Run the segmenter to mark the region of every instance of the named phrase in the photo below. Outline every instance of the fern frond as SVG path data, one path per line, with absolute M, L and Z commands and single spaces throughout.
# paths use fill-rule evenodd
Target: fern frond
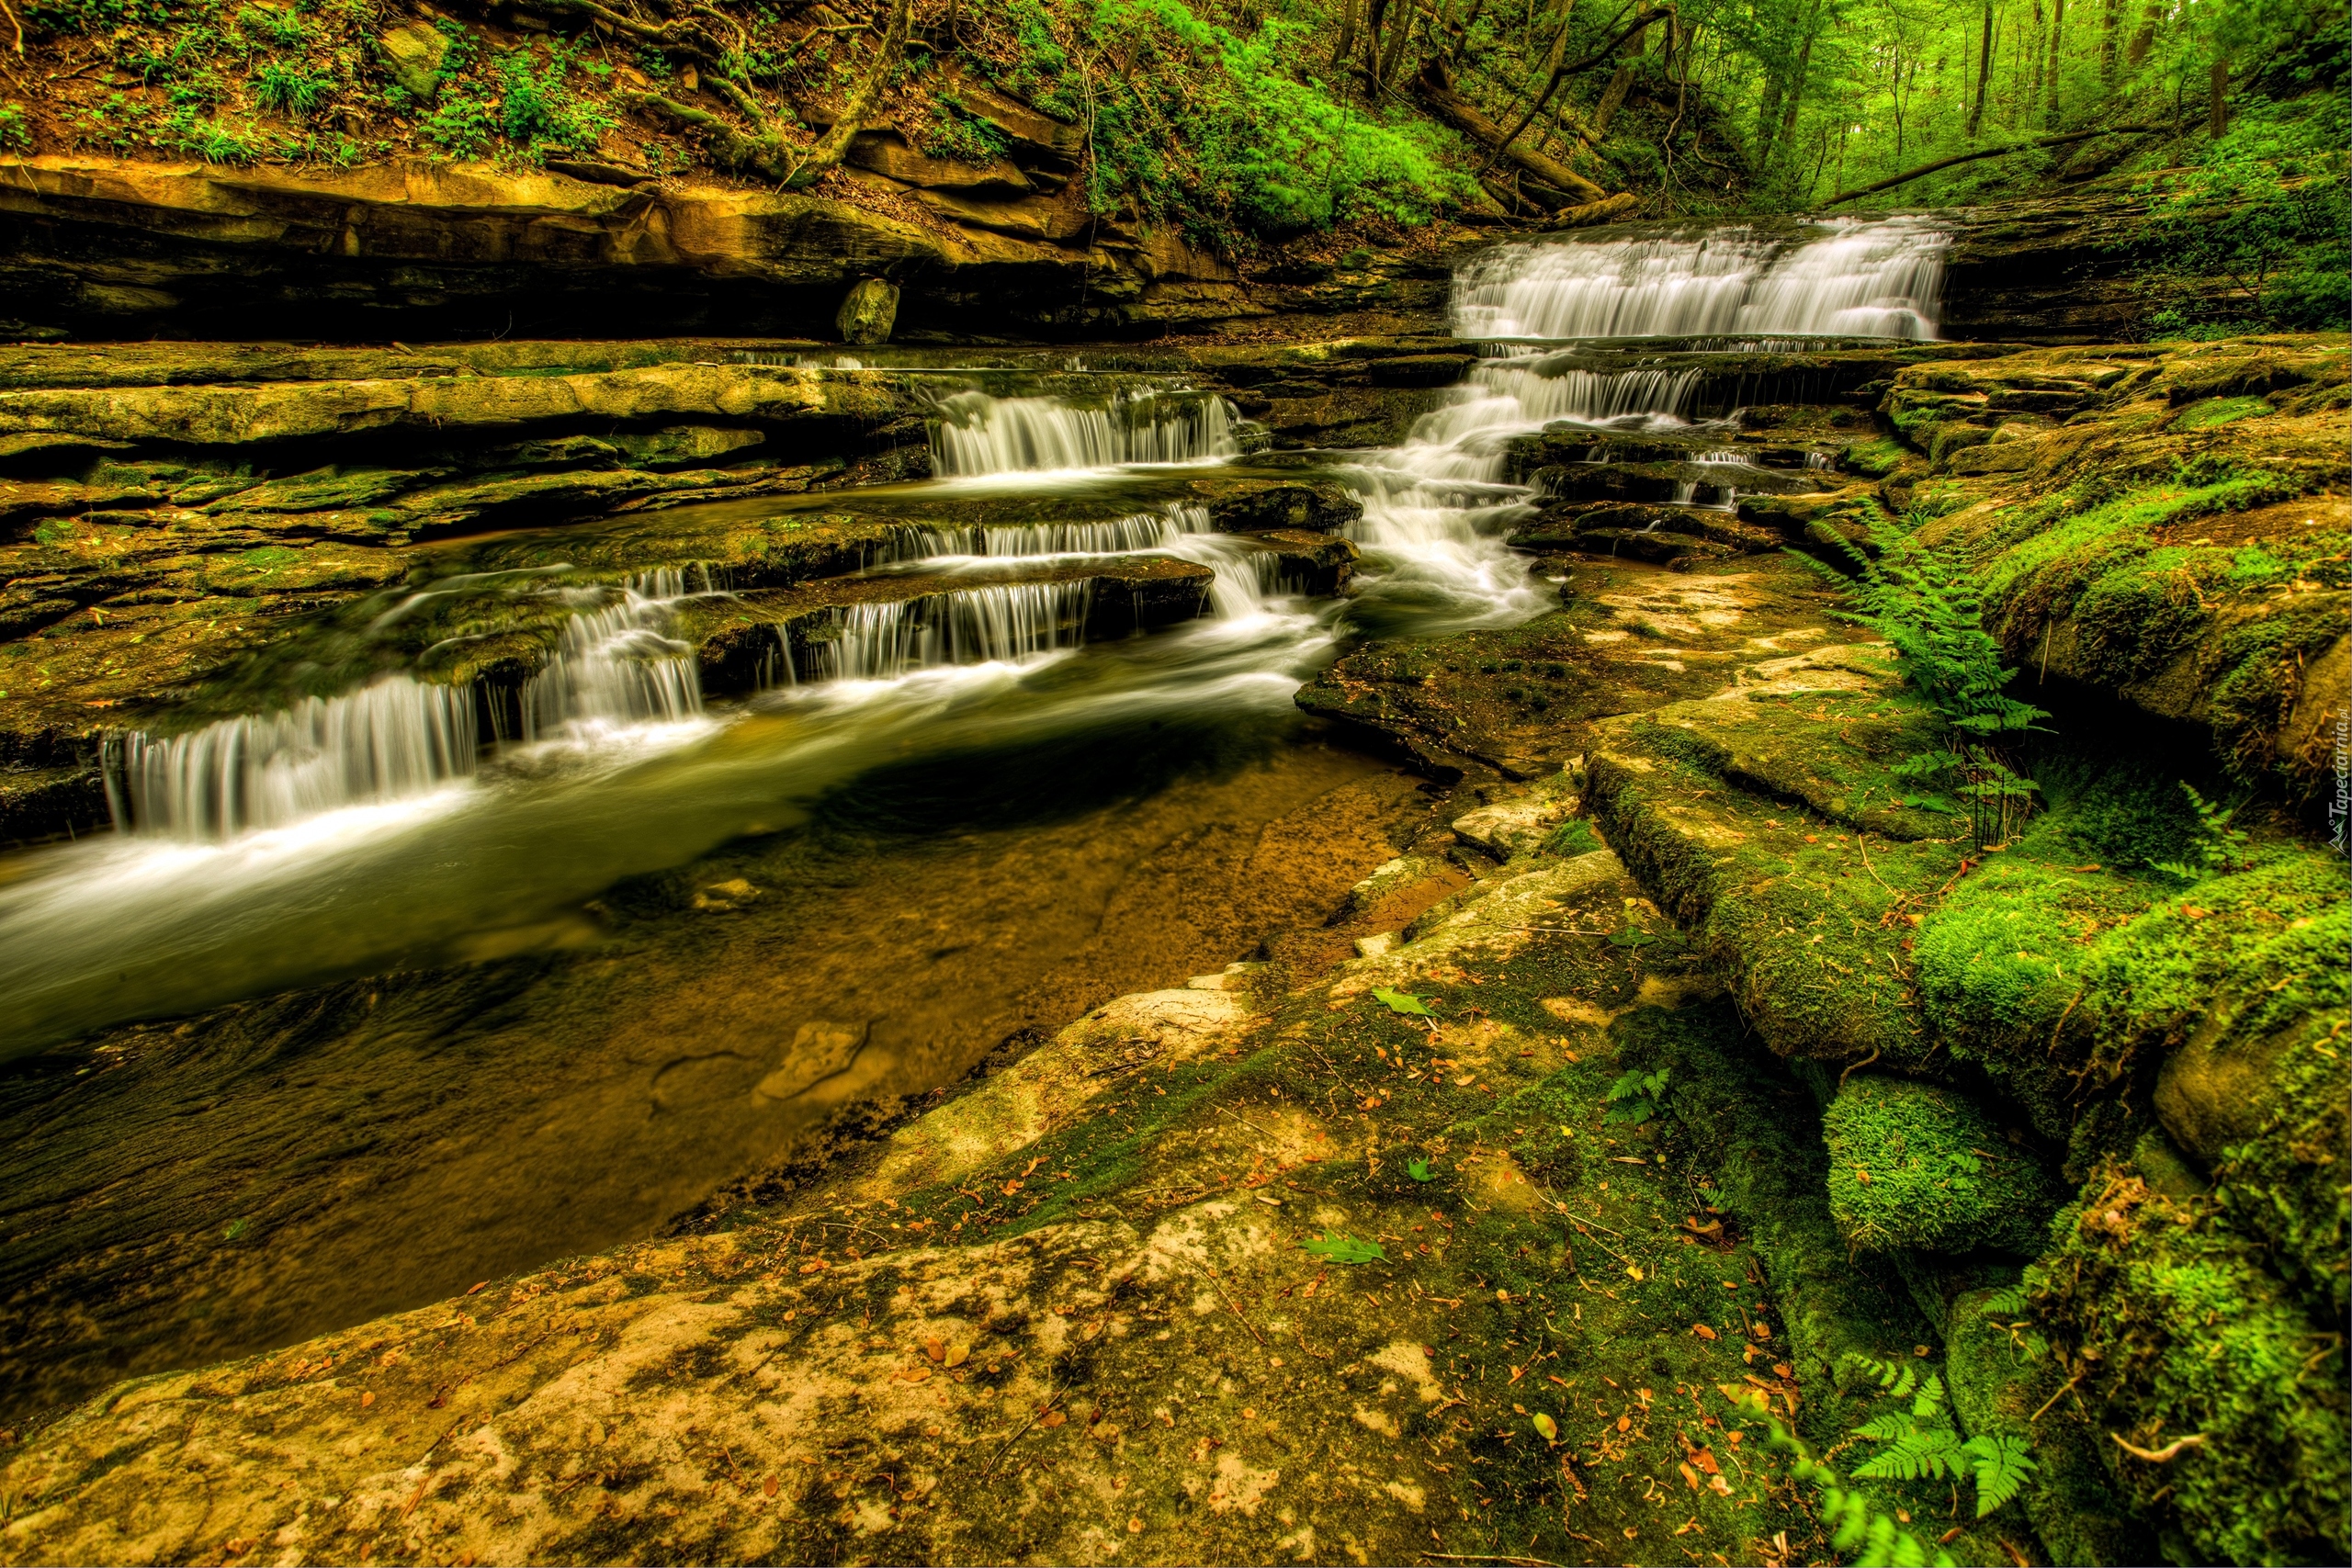
M 1986 1314 L 2007 1317 L 2028 1312 L 2029 1303 L 2023 1285 L 2019 1284 L 2000 1290 L 1986 1297 L 1980 1306 L 1980 1311 Z
M 2018 1495 L 2035 1467 L 2023 1439 L 2005 1435 L 1980 1434 L 1969 1439 L 1962 1450 L 1971 1465 L 1977 1486 L 1977 1517 L 1985 1517 Z
M 1958 1476 L 1963 1472 L 1962 1442 L 1950 1427 L 1930 1427 L 1917 1430 L 1857 1467 L 1851 1472 L 1858 1479 L 1926 1480 Z
M 1932 1421 L 1937 1417 L 1944 1403 L 1945 1392 L 1939 1374 L 1930 1372 L 1913 1402 L 1912 1415 L 1922 1421 Z
M 1914 1429 L 1914 1424 L 1910 1418 L 1899 1413 L 1892 1412 L 1876 1417 L 1856 1428 L 1855 1435 L 1881 1441 L 1894 1441 L 1909 1436 Z

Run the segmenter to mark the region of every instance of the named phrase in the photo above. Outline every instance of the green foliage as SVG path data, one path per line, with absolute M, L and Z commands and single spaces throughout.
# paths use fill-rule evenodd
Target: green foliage
M 273 60 L 263 62 L 253 75 L 254 100 L 263 107 L 277 109 L 296 119 L 306 118 L 325 103 L 336 85 L 331 73 L 301 63 Z
M 1839 536 L 1837 540 L 1858 573 L 1851 588 L 1861 609 L 1844 617 L 1872 628 L 1887 640 L 1907 682 L 1924 697 L 1954 737 L 1952 743 L 1910 755 L 1894 766 L 1895 776 L 1924 786 L 1917 804 L 1934 809 L 1954 809 L 1943 790 L 1958 795 L 1975 843 L 2007 840 L 2014 824 L 2022 821 L 2038 786 L 2013 770 L 1989 742 L 1997 736 L 2038 728 L 2046 712 L 2007 694 L 2017 671 L 2004 664 L 1999 643 L 1984 629 L 1982 603 L 1973 585 L 1972 568 L 1955 552 L 1926 548 L 1882 519 L 1868 525 L 1875 557 Z M 1843 578 L 1810 556 L 1798 557 L 1834 581 Z
M 1434 1016 L 1419 997 L 1384 987 L 1374 989 L 1372 994 L 1374 999 L 1386 1007 L 1392 1013 L 1425 1017 Z
M 1302 1247 L 1309 1255 L 1329 1262 L 1354 1266 L 1385 1260 L 1385 1250 L 1378 1243 L 1362 1240 L 1346 1235 L 1335 1233 L 1303 1242 Z
M 2226 134 L 2208 146 L 2186 173 L 2143 186 L 2153 201 L 2150 246 L 2159 292 L 2175 280 L 2222 276 L 2235 286 L 2240 297 L 2226 308 L 2248 325 L 2295 330 L 2341 328 L 2346 316 L 2346 233 L 2352 216 L 2346 186 L 2352 118 L 2340 93 L 2318 93 L 2284 104 L 2256 99 L 2244 104 Z M 2174 307 L 2156 318 L 2157 331 L 2179 335 L 2195 328 L 2198 317 Z
M 1792 1477 L 1814 1489 L 1819 1517 L 1829 1532 L 1832 1550 L 1849 1555 L 1856 1568 L 1921 1568 L 1933 1562 L 1939 1568 L 1953 1568 L 1953 1559 L 1939 1548 L 1934 1548 L 1901 1526 L 1891 1509 L 1867 1492 L 1849 1486 L 1834 1468 L 1815 1457 L 1808 1446 L 1766 1412 L 1759 1395 L 1749 1390 L 1732 1395 L 1735 1404 L 1749 1415 L 1765 1416 L 1770 1423 L 1771 1447 L 1790 1453 Z
M 509 51 L 494 67 L 502 92 L 498 124 L 505 138 L 536 158 L 550 148 L 590 152 L 602 134 L 616 126 L 618 121 L 571 92 L 567 82 L 586 46 L 582 41 L 556 39 L 542 51 L 526 46 Z
M 12 100 L 0 105 L 0 152 L 29 150 L 32 139 L 24 108 L 20 103 Z
M 1436 1180 L 1436 1173 L 1427 1159 L 1416 1156 L 1408 1162 L 1407 1169 L 1408 1177 L 1417 1183 L 1427 1183 Z
M 2197 818 L 2186 857 L 2177 861 L 2155 863 L 2155 868 L 2188 882 L 2245 869 L 2250 864 L 2244 850 L 2249 836 L 2245 831 L 2230 826 L 2240 807 L 2222 807 L 2209 800 L 2184 780 L 2179 785 Z
M 933 96 L 929 127 L 918 137 L 917 145 L 929 156 L 984 167 L 1003 154 L 1010 143 L 1002 131 L 990 121 L 968 110 L 954 90 L 941 90 Z
M 1983 1434 L 1963 1438 L 1954 1426 L 1940 1376 L 1930 1371 L 1922 1381 L 1916 1367 L 1849 1351 L 1843 1365 L 1878 1383 L 1884 1395 L 1909 1402 L 1908 1407 L 1879 1415 L 1855 1427 L 1855 1436 L 1887 1445 L 1851 1472 L 1857 1479 L 1928 1480 L 1970 1479 L 1976 1484 L 1978 1517 L 1985 1517 L 2018 1494 L 2035 1467 L 2026 1442 L 2013 1436 Z
M 1669 1069 L 1662 1067 L 1645 1074 L 1637 1069 L 1628 1069 L 1612 1083 L 1605 1097 L 1604 1125 L 1638 1125 L 1649 1121 L 1662 1108 L 1668 1082 Z
M 1092 163 L 1087 199 L 1096 213 L 1182 221 L 1197 240 L 1229 243 L 1246 234 L 1276 235 L 1367 219 L 1418 225 L 1445 208 L 1479 199 L 1469 173 L 1446 162 L 1452 136 L 1402 107 L 1363 108 L 1300 75 L 1300 61 L 1318 52 L 1311 22 L 1272 17 L 1247 36 L 1202 17 L 1182 0 L 1012 0 L 1001 13 L 1001 53 L 983 62 L 1000 83 L 1046 111 L 1088 126 Z

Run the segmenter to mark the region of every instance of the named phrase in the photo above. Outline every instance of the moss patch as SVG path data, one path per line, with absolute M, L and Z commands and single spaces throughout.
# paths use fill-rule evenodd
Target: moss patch
M 2037 1159 L 2009 1144 L 1997 1123 L 1960 1094 L 1938 1086 L 1866 1074 L 1852 1077 L 1840 1089 L 1823 1118 L 1829 1156 L 1827 1184 L 1831 1213 L 1848 1243 L 1877 1250 L 1903 1247 L 1951 1255 L 1990 1248 L 2027 1257 L 2038 1252 L 2058 1194 Z

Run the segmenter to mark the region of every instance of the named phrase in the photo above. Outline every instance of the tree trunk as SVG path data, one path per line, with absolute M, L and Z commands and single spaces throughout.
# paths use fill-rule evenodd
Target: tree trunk
M 1432 56 L 1415 80 L 1418 96 L 1437 116 L 1490 150 L 1500 148 L 1500 156 L 1535 179 L 1588 203 L 1604 198 L 1608 192 L 1566 165 L 1518 143 L 1505 144 L 1503 130 L 1456 90 L 1442 56 Z
M 2104 0 L 2103 27 L 2101 44 L 2101 78 L 2103 86 L 2112 92 L 2119 73 L 2120 26 L 2122 0 Z
M 1391 30 L 1386 51 L 1379 64 L 1376 80 L 1383 87 L 1396 75 L 1417 18 L 1418 0 L 1405 0 L 1401 16 Z
M 863 119 L 870 113 L 903 54 L 910 26 L 911 0 L 896 0 L 882 40 L 865 77 L 857 84 L 832 127 L 792 173 L 786 184 L 796 188 L 809 185 L 840 164 L 854 137 L 863 129 Z
M 1609 126 L 1630 89 L 1634 71 L 1633 61 L 1645 53 L 1646 30 L 1645 26 L 1629 36 L 1623 49 L 1624 58 L 1612 75 L 1595 110 L 1589 128 L 1591 135 L 1596 141 L 1605 139 Z
M 2063 32 L 2066 0 L 2054 0 L 2054 4 L 2047 55 L 2047 97 L 2045 116 L 2046 128 L 2055 130 L 2061 112 L 2061 73 Z
M 2150 0 L 2143 12 L 2142 26 L 2133 37 L 2127 54 L 2127 63 L 2135 69 L 2143 63 L 2151 51 L 2162 16 L 2158 0 Z
M 2216 139 L 2222 137 L 2226 129 L 2226 99 L 2230 65 L 2227 58 L 2219 58 L 2212 62 L 2210 74 L 2209 101 L 2209 135 Z
M 1342 10 L 1340 34 L 1332 57 L 1332 65 L 1335 70 L 1343 69 L 1352 54 L 1360 6 L 1359 0 L 1342 0 Z
M 1791 156 L 1795 156 L 1793 138 L 1799 112 L 1808 80 L 1810 57 L 1820 26 L 1821 0 L 1814 0 L 1801 47 L 1785 96 L 1777 145 Z
M 1971 141 L 1978 135 L 1983 120 L 1988 91 L 1993 53 L 1995 17 L 1993 0 L 1984 0 L 1982 10 L 1982 30 L 1975 91 L 1964 134 Z

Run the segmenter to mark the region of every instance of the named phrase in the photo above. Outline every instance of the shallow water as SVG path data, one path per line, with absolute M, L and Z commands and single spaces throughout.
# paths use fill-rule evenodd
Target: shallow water
M 962 394 L 952 479 L 695 511 L 708 521 L 838 511 L 898 525 L 899 544 L 868 569 L 989 581 L 1109 548 L 1192 558 L 1216 573 L 1203 619 L 1142 637 L 1077 647 L 1057 594 L 1001 594 L 969 636 L 919 637 L 876 615 L 748 701 L 707 704 L 670 624 L 693 576 L 659 554 L 662 513 L 447 547 L 434 595 L 365 604 L 318 632 L 318 664 L 384 670 L 382 629 L 414 612 L 472 635 L 520 612 L 561 623 L 561 661 L 523 688 L 518 730 L 473 756 L 458 711 L 384 684 L 323 694 L 321 708 L 257 705 L 197 735 L 123 743 L 120 793 L 138 831 L 0 856 L 0 1419 L 57 1405 L 119 1376 L 252 1351 L 659 1229 L 854 1110 L 948 1085 L 993 1050 L 1124 992 L 1179 984 L 1324 917 L 1428 809 L 1413 780 L 1313 730 L 1292 705 L 1295 688 L 1356 639 L 1515 626 L 1555 603 L 1500 538 L 1531 498 L 1504 479 L 1508 440 L 1562 418 L 1601 431 L 1686 429 L 1690 377 L 1502 347 L 1393 449 L 1245 457 L 1224 413 L 1137 400 L 1094 412 Z M 1917 335 L 1933 310 L 1892 295 L 1921 245 L 1851 236 L 1795 265 L 1763 257 L 1763 284 L 1681 252 L 1482 263 L 1461 299 L 1524 335 L 1657 329 L 1662 311 L 1603 298 L 1651 289 L 1661 265 L 1720 330 L 1772 330 L 1738 313 L 1760 299 L 1796 331 L 1850 331 L 1859 310 Z M 1362 572 L 1342 599 L 1289 596 L 1248 547 L 1179 514 L 1206 471 L 1337 479 L 1362 499 Z M 1867 280 L 1815 276 L 1841 256 L 1877 269 Z M 566 545 L 602 576 L 565 569 Z

